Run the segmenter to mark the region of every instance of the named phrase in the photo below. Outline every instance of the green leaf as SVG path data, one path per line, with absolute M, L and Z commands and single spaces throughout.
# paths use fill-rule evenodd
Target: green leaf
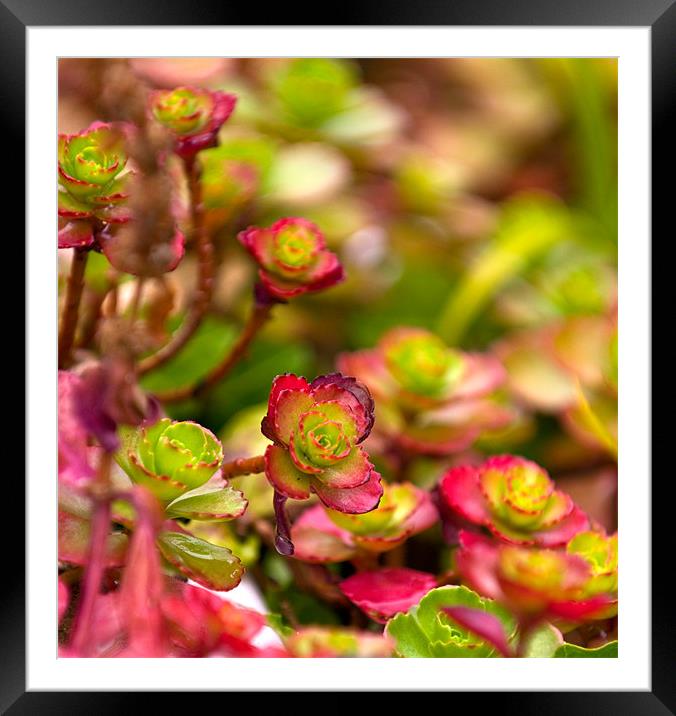
M 182 350 L 165 364 L 150 372 L 141 379 L 141 384 L 143 388 L 151 392 L 159 392 L 194 384 L 209 373 L 220 362 L 234 340 L 236 330 L 232 325 L 212 316 L 207 316 L 194 335 Z
M 554 654 L 554 658 L 618 658 L 618 641 L 612 641 L 600 647 L 590 649 L 567 643 L 565 643 L 558 648 Z
M 228 591 L 238 585 L 244 573 L 244 568 L 239 559 L 227 549 L 210 543 L 188 534 L 176 532 L 164 532 L 159 535 L 157 542 L 160 550 L 165 559 L 184 575 L 206 588 L 221 591 Z
M 271 613 L 267 615 L 267 624 L 282 638 L 288 637 L 294 634 L 295 630 L 286 623 L 286 621 L 282 615 L 277 613 Z
M 516 621 L 501 607 L 495 602 L 482 598 L 471 590 L 463 586 L 445 586 L 431 590 L 420 602 L 405 614 L 399 614 L 387 623 L 386 632 L 396 641 L 396 651 L 401 656 L 411 658 L 427 657 L 444 658 L 493 657 L 498 655 L 494 648 L 468 632 L 447 617 L 440 611 L 442 607 L 463 606 L 485 611 L 499 617 L 510 639 L 514 638 L 516 631 Z
M 269 82 L 289 120 L 293 123 L 303 127 L 315 127 L 342 110 L 350 90 L 356 83 L 356 67 L 347 61 L 327 58 L 296 58 L 272 73 L 269 78 Z
M 221 521 L 234 519 L 241 516 L 246 511 L 248 503 L 242 492 L 227 485 L 225 488 L 198 488 L 179 497 L 167 506 L 166 510 L 168 517 L 178 517 L 204 521 Z
M 222 171 L 222 162 L 230 160 L 249 165 L 255 168 L 258 179 L 264 184 L 273 165 L 277 149 L 276 143 L 272 138 L 262 135 L 245 135 L 229 134 L 221 132 L 219 146 L 214 148 L 201 151 L 198 156 L 200 162 L 202 166 L 202 182 L 207 183 L 221 180 L 219 175 Z
M 558 648 L 562 646 L 563 640 L 561 633 L 557 628 L 550 624 L 545 622 L 531 632 L 527 637 L 523 655 L 528 658 L 553 658 Z
M 85 283 L 89 288 L 98 293 L 103 293 L 111 284 L 109 273 L 111 266 L 106 256 L 102 253 L 91 251 L 88 255 L 87 265 L 85 271 Z
M 201 422 L 206 425 L 221 426 L 241 409 L 257 403 L 267 402 L 271 383 L 275 376 L 281 373 L 290 372 L 305 376 L 312 370 L 312 353 L 309 347 L 300 343 L 285 344 L 280 342 L 273 342 L 262 338 L 254 341 L 247 354 L 235 367 L 231 373 L 206 396 L 203 406 L 204 411 L 201 417 Z M 284 319 L 281 305 L 275 313 L 279 312 L 279 320 Z
M 519 196 L 505 203 L 496 234 L 458 284 L 454 286 L 440 314 L 438 325 L 439 334 L 451 345 L 459 344 L 468 328 L 507 282 L 521 274 L 529 264 L 559 242 L 568 238 L 573 230 L 572 215 L 562 203 L 545 195 L 532 194 Z
M 269 177 L 267 199 L 276 204 L 298 206 L 314 205 L 331 199 L 343 188 L 350 178 L 350 166 L 344 156 L 331 146 L 317 143 L 296 143 L 280 151 L 277 161 L 273 167 Z
M 324 136 L 334 142 L 347 146 L 370 145 L 384 144 L 394 138 L 405 122 L 405 115 L 397 105 L 389 101 L 384 94 L 373 88 L 360 86 L 348 95 L 346 106 L 342 112 L 332 117 L 321 126 L 321 131 Z
M 432 645 L 428 637 L 422 629 L 415 616 L 409 612 L 406 614 L 400 613 L 388 622 L 386 630 L 389 635 L 395 640 L 397 654 L 402 657 L 409 658 L 429 658 L 435 656 Z

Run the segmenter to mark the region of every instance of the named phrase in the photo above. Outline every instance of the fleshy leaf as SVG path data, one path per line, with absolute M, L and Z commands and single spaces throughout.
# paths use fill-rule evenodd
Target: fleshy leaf
M 462 607 L 486 612 L 498 618 L 503 626 L 509 642 L 514 638 L 516 631 L 516 622 L 510 614 L 494 601 L 481 598 L 478 594 L 463 586 L 444 586 L 432 590 L 405 614 L 399 614 L 389 621 L 385 631 L 396 640 L 396 650 L 399 655 L 405 657 L 465 658 L 470 657 L 493 657 L 498 656 L 495 648 L 451 619 L 442 612 L 443 608 Z
M 318 563 L 327 563 L 340 562 L 351 558 L 354 554 L 355 550 L 350 534 L 336 525 L 329 519 L 323 506 L 316 505 L 303 512 L 294 524 L 291 531 L 292 540 L 295 546 L 295 557 L 303 561 Z
M 618 658 L 618 641 L 612 641 L 600 647 L 590 649 L 567 643 L 561 645 L 554 654 L 554 658 Z
M 544 622 L 527 635 L 525 648 L 522 649 L 524 657 L 531 658 L 549 658 L 554 657 L 557 651 L 563 644 L 563 638 L 560 631 L 554 626 L 548 622 Z
M 206 588 L 221 591 L 229 591 L 238 585 L 244 573 L 244 568 L 239 559 L 227 549 L 210 543 L 185 533 L 168 531 L 160 533 L 157 541 L 161 552 L 165 559 L 183 574 Z
M 206 490 L 199 488 L 179 497 L 167 506 L 166 510 L 168 517 L 178 517 L 204 521 L 221 521 L 234 519 L 241 516 L 247 510 L 248 502 L 242 492 L 227 485 L 226 487 Z
M 505 658 L 513 655 L 508 642 L 508 637 L 501 621 L 494 615 L 481 610 L 463 606 L 442 608 L 443 612 L 459 625 L 495 647 Z
M 352 658 L 366 657 L 375 658 L 383 658 L 392 656 L 393 645 L 390 639 L 383 635 L 347 628 L 307 627 L 283 639 L 292 655 L 301 658 L 335 658 L 339 657 Z
M 406 611 L 415 604 L 436 585 L 436 578 L 431 574 L 406 568 L 390 568 L 367 572 L 359 572 L 341 582 L 339 587 L 347 597 L 374 620 L 384 622 L 397 613 Z

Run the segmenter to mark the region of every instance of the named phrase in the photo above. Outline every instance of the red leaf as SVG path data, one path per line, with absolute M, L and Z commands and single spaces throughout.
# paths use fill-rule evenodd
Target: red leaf
M 382 570 L 358 573 L 341 582 L 340 587 L 346 597 L 376 621 L 384 622 L 399 612 L 405 612 L 412 606 L 418 603 L 423 596 L 437 585 L 435 575 L 406 568 L 387 568 Z

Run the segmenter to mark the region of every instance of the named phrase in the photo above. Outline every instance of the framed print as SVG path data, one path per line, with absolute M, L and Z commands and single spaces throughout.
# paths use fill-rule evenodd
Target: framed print
M 486 697 L 541 713 L 667 713 L 672 708 L 673 618 L 658 564 L 668 564 L 670 539 L 658 509 L 670 501 L 651 473 L 651 228 L 666 205 L 664 184 L 650 181 L 669 156 L 659 149 L 673 88 L 674 7 L 667 0 L 628 7 L 603 3 L 490 8 L 486 5 L 396 12 L 341 8 L 340 24 L 248 24 L 248 16 L 203 3 L 198 7 L 3 3 L 3 77 L 7 93 L 7 149 L 16 153 L 25 115 L 27 324 L 26 581 L 8 569 L 3 620 L 9 656 L 2 693 L 8 713 L 124 708 L 127 691 L 454 691 L 453 698 Z

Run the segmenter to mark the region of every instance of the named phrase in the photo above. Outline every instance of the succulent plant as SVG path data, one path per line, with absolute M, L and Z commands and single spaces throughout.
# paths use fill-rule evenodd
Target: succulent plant
M 95 243 L 95 223 L 104 224 L 124 223 L 131 218 L 125 206 L 125 201 L 128 197 L 128 180 L 132 173 L 127 165 L 128 161 L 124 142 L 133 130 L 132 126 L 122 123 L 105 123 L 97 121 L 78 134 L 60 134 L 58 138 L 58 214 L 63 224 L 59 229 L 58 248 L 89 247 Z
M 510 412 L 496 403 L 491 395 L 504 379 L 504 372 L 499 362 L 492 356 L 473 353 L 465 353 L 451 349 L 435 334 L 419 328 L 401 327 L 388 331 L 373 349 L 341 354 L 338 359 L 339 369 L 360 379 L 370 388 L 378 403 L 378 423 L 377 432 L 401 448 L 414 454 L 442 455 L 451 454 L 467 447 L 485 430 L 505 425 L 511 418 Z
M 279 376 L 273 381 L 266 415 L 262 422 L 262 432 L 274 442 L 265 452 L 265 474 L 277 492 L 287 498 L 305 500 L 314 491 L 325 505 L 341 512 L 362 513 L 372 510 L 378 505 L 383 491 L 380 478 L 360 444 L 369 434 L 373 424 L 373 401 L 367 389 L 353 378 L 337 374 L 317 377 L 311 384 L 304 378 L 289 374 Z
M 171 90 L 158 90 L 150 95 L 150 110 L 153 117 L 175 136 L 175 153 L 186 159 L 193 157 L 199 151 L 216 145 L 219 129 L 234 111 L 236 96 L 222 92 L 188 87 L 178 87 Z
M 387 623 L 386 631 L 396 642 L 395 650 L 399 656 L 411 657 L 464 658 L 501 656 L 492 644 L 482 639 L 475 633 L 460 625 L 445 612 L 446 609 L 466 608 L 497 619 L 509 639 L 514 637 L 516 630 L 516 621 L 502 606 L 491 600 L 483 598 L 464 586 L 449 585 L 436 588 L 430 591 L 405 613 L 396 616 Z
M 393 645 L 392 640 L 383 635 L 350 628 L 326 627 L 303 627 L 283 640 L 292 656 L 303 658 L 384 658 L 392 656 Z
M 133 481 L 148 488 L 162 501 L 170 501 L 187 492 L 199 487 L 209 480 L 221 464 L 223 457 L 221 444 L 211 432 L 194 422 L 188 421 L 177 422 L 163 417 L 153 425 L 143 426 L 137 430 L 122 430 L 121 435 L 122 446 L 116 454 L 116 460 Z
M 562 619 L 569 622 L 584 621 L 604 618 L 615 601 L 614 595 L 604 592 L 590 596 L 586 589 L 592 574 L 590 565 L 583 557 L 558 550 L 522 547 L 503 543 L 495 543 L 471 533 L 460 532 L 460 549 L 456 557 L 457 567 L 462 579 L 481 594 L 497 600 L 519 614 L 531 617 Z
M 566 553 L 579 556 L 587 562 L 591 571 L 591 575 L 584 588 L 587 595 L 591 597 L 601 594 L 608 594 L 615 595 L 615 602 L 608 607 L 605 616 L 611 617 L 617 614 L 617 604 L 616 597 L 618 589 L 618 538 L 617 533 L 609 536 L 600 530 L 590 530 L 576 534 L 566 545 Z
M 437 511 L 428 493 L 410 483 L 384 484 L 382 498 L 378 507 L 366 514 L 348 514 L 318 505 L 307 509 L 293 525 L 292 536 L 296 549 L 296 558 L 311 562 L 337 562 L 352 558 L 362 551 L 378 553 L 394 549 L 410 537 L 431 527 L 438 519 Z
M 556 489 L 554 484 L 545 470 L 536 464 L 523 458 L 509 455 L 491 457 L 478 467 L 465 465 L 452 468 L 445 473 L 439 484 L 441 498 L 447 507 L 468 522 L 485 527 L 502 540 L 518 544 L 533 544 L 550 547 L 562 545 L 577 533 L 587 529 L 590 525 L 587 517 L 568 495 Z
M 307 219 L 287 217 L 276 222 L 268 228 L 250 227 L 238 235 L 239 241 L 256 260 L 259 266 L 259 277 L 262 284 L 272 297 L 282 301 L 305 293 L 318 291 L 330 287 L 343 280 L 344 276 L 343 268 L 335 254 L 327 250 L 325 240 L 319 229 Z

